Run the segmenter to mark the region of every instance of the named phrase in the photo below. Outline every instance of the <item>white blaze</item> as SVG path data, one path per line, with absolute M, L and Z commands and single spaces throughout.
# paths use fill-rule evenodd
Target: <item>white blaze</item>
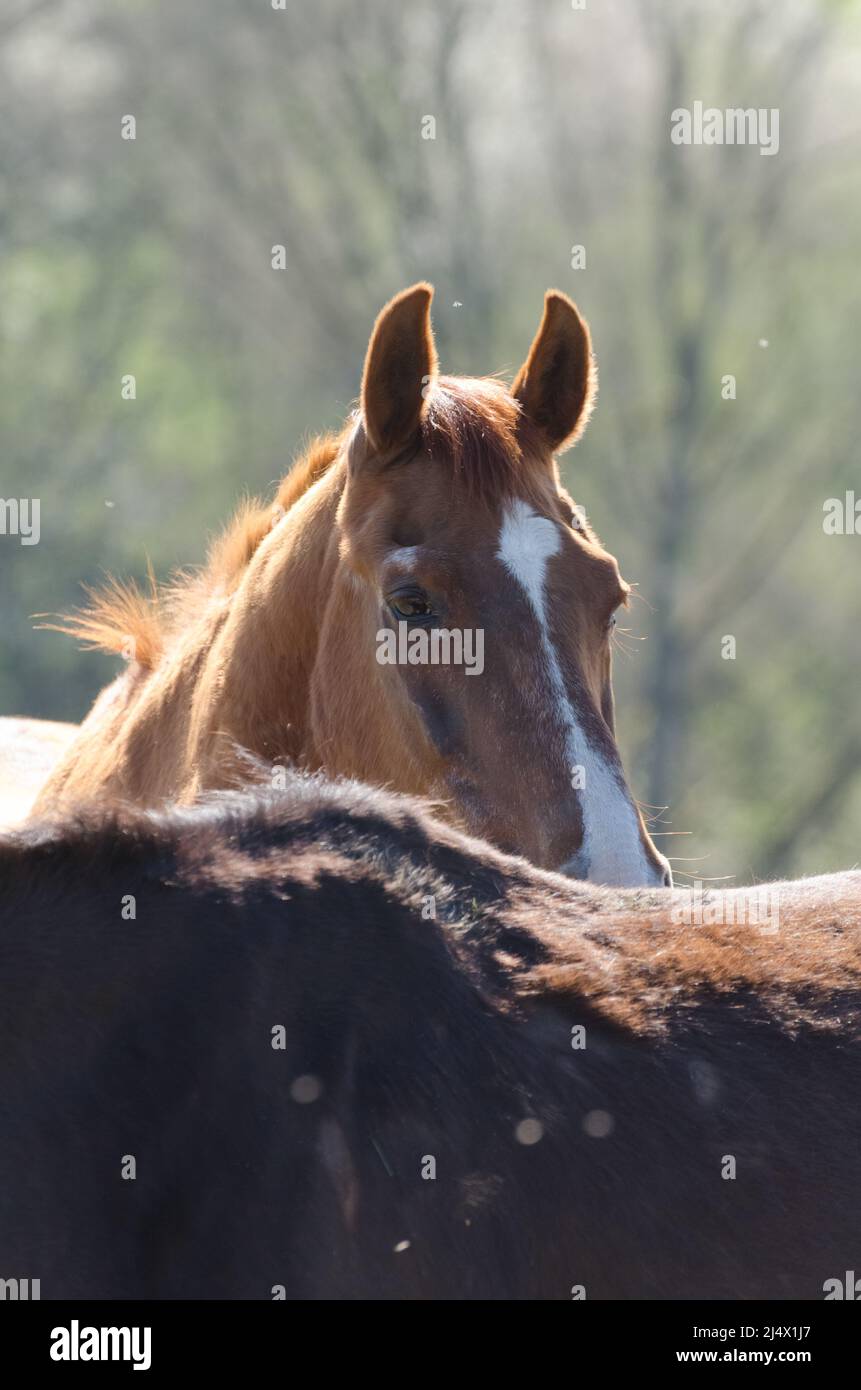
M 647 859 L 641 842 L 639 822 L 631 800 L 602 751 L 593 746 L 585 735 L 567 693 L 559 660 L 550 635 L 546 609 L 546 585 L 547 561 L 561 550 L 561 530 L 555 523 L 534 513 L 525 501 L 518 499 L 508 505 L 500 531 L 498 557 L 524 590 L 538 622 L 545 665 L 558 716 L 565 733 L 566 756 L 569 768 L 583 767 L 583 787 L 580 792 L 583 823 L 583 844 L 578 856 L 590 881 L 620 886 L 639 886 L 660 881 L 655 869 Z

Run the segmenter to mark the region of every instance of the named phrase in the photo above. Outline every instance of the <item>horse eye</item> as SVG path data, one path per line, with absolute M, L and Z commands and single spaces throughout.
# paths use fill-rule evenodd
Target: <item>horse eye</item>
M 433 608 L 426 596 L 418 594 L 400 594 L 390 599 L 390 606 L 394 614 L 399 618 L 405 620 L 413 620 L 433 616 Z

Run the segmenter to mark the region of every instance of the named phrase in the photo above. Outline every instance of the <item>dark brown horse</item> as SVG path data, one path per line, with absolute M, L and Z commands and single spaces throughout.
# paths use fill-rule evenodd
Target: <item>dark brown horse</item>
M 447 1298 L 820 1298 L 858 1264 L 861 1247 L 861 874 L 769 886 L 769 912 L 754 889 L 691 901 L 679 892 L 598 889 L 528 867 L 433 821 L 421 806 L 362 787 L 295 779 L 284 793 L 230 794 L 207 805 L 163 814 L 132 811 L 29 830 L 0 846 L 0 1276 L 40 1278 L 42 1297 Z
M 431 287 L 419 284 L 391 301 L 377 321 L 368 349 L 359 409 L 341 433 L 316 442 L 283 481 L 272 505 L 247 506 L 217 546 L 203 575 L 153 599 L 116 585 L 68 629 L 130 660 L 125 673 L 101 695 L 40 793 L 36 814 L 114 794 L 141 804 L 192 800 L 202 790 L 228 787 L 244 777 L 239 747 L 277 767 L 288 764 L 434 798 L 451 822 L 539 865 L 608 884 L 653 885 L 669 881 L 668 864 L 655 849 L 625 782 L 615 741 L 610 640 L 616 610 L 629 594 L 618 567 L 560 485 L 556 455 L 581 434 L 593 404 L 595 379 L 588 328 L 568 298 L 551 291 L 533 347 L 510 389 L 498 380 L 439 376 L 430 320 Z

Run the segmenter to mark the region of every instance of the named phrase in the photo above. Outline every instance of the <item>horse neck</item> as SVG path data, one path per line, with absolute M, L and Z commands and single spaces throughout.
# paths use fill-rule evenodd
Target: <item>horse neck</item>
M 343 470 L 336 465 L 295 503 L 258 548 L 226 608 L 216 634 L 204 656 L 192 694 L 186 748 L 186 793 L 225 785 L 248 776 L 248 763 L 237 750 L 245 750 L 270 767 L 288 762 L 313 767 L 319 764 L 313 742 L 310 712 L 310 685 L 320 637 L 319 622 L 338 561 L 338 535 L 335 516 L 344 481 Z
M 45 784 L 34 808 L 34 814 L 52 814 L 58 802 L 83 802 L 111 795 L 150 805 L 166 799 L 189 800 L 200 790 L 227 787 L 250 776 L 246 751 L 268 764 L 284 761 L 311 763 L 308 691 L 318 638 L 316 617 L 323 609 L 324 589 L 338 559 L 334 518 L 343 481 L 336 466 L 293 506 L 259 546 L 238 584 L 226 595 L 207 598 L 171 636 L 161 660 L 152 671 L 131 668 L 101 693 L 68 751 Z

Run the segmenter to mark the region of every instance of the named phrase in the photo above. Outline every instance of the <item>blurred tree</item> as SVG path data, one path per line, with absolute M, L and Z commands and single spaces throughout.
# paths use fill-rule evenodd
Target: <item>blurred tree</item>
M 356 394 L 367 335 L 378 306 L 400 287 L 422 277 L 436 283 L 435 321 L 445 370 L 515 370 L 530 343 L 548 284 L 571 292 L 592 321 L 603 386 L 598 412 L 582 444 L 564 462 L 566 479 L 645 600 L 632 607 L 631 659 L 617 662 L 621 731 L 634 783 L 659 815 L 658 832 L 690 829 L 687 869 L 704 876 L 821 870 L 855 861 L 861 797 L 857 537 L 823 535 L 822 503 L 852 486 L 861 403 L 854 379 L 859 280 L 858 5 L 794 0 L 778 9 L 762 0 L 623 0 L 579 10 L 545 0 L 442 0 L 410 6 L 372 0 L 359 11 L 338 0 L 278 10 L 235 0 L 10 2 L 0 17 L 0 406 L 3 422 L 0 495 L 42 498 L 42 542 L 25 548 L 0 537 L 0 709 L 78 719 L 113 665 L 30 627 L 29 614 L 68 607 L 103 568 L 142 575 L 149 553 L 159 573 L 195 561 L 242 491 L 267 489 L 311 431 L 340 422 Z M 697 100 L 718 107 L 780 108 L 780 152 L 767 158 L 751 147 L 673 145 L 670 113 Z M 286 271 L 272 270 L 272 246 L 286 246 Z M 136 140 L 121 139 L 121 118 L 136 116 Z M 120 380 L 135 375 L 136 400 L 121 399 Z M 724 636 L 736 638 L 735 660 L 722 659 Z M 721 395 L 726 374 L 736 378 L 736 400 Z

